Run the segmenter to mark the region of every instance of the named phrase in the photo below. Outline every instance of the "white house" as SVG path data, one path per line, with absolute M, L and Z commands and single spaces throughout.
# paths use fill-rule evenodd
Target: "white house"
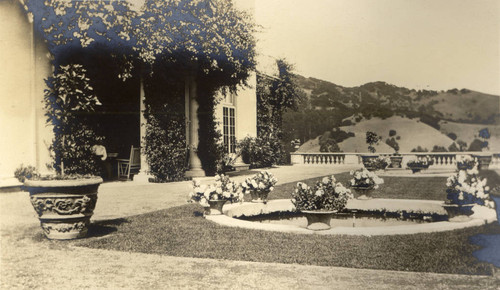
M 45 166 L 51 162 L 49 148 L 53 135 L 51 126 L 47 125 L 42 102 L 46 86 L 44 81 L 51 73 L 50 55 L 42 39 L 34 33 L 33 22 L 26 13 L 19 0 L 5 0 L 0 2 L 0 62 L 2 69 L 0 73 L 0 131 L 1 135 L 0 148 L 2 155 L 0 159 L 0 187 L 15 184 L 14 172 L 21 164 L 36 166 L 41 173 L 47 173 L 51 170 Z M 254 72 L 249 81 L 250 87 L 239 88 L 237 95 L 227 95 L 218 106 L 216 114 L 224 136 L 225 149 L 229 152 L 234 152 L 234 141 L 249 136 L 256 136 L 256 76 Z M 197 93 L 196 82 L 186 79 L 185 86 L 186 116 L 188 120 L 187 137 L 190 148 L 195 148 L 198 141 L 196 108 L 195 94 Z M 137 109 L 135 113 L 138 117 L 131 134 L 140 137 L 144 136 L 144 129 L 141 125 L 144 121 L 141 111 L 143 110 L 144 89 L 138 89 L 136 101 Z M 191 176 L 204 176 L 199 159 L 194 149 L 190 151 L 190 170 L 186 173 Z M 254 11 L 254 1 L 238 0 L 234 2 L 238 8 Z M 141 153 L 142 173 L 148 169 L 146 158 Z

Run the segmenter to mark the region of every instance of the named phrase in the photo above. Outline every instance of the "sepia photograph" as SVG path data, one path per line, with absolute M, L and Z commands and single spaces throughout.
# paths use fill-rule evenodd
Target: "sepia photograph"
M 500 289 L 500 0 L 0 0 L 0 289 Z

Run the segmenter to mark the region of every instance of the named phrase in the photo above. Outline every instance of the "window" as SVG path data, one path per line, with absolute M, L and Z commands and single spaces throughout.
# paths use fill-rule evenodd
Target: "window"
M 235 109 L 233 108 L 224 106 L 223 109 L 223 136 L 225 152 L 228 153 L 235 153 L 236 151 L 235 122 Z

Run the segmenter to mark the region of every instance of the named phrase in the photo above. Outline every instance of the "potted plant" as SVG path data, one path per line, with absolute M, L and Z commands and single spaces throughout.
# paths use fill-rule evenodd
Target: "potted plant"
M 371 198 L 371 193 L 374 189 L 378 189 L 380 184 L 384 184 L 384 180 L 376 175 L 375 173 L 367 170 L 366 168 L 350 171 L 351 178 L 350 182 L 350 186 L 357 194 L 357 199 L 364 200 Z
M 456 161 L 458 170 L 469 170 L 474 168 L 477 163 L 477 159 L 469 155 L 459 155 L 461 156 L 457 156 Z
M 204 185 L 198 180 L 193 180 L 193 191 L 189 195 L 189 202 L 197 202 L 205 208 L 205 215 L 219 215 L 223 213 L 222 208 L 227 201 L 235 202 L 243 198 L 240 190 L 240 195 L 239 193 L 238 186 L 233 182 L 231 182 L 228 176 L 222 174 L 215 176 L 215 183 L 210 185 Z
M 242 188 L 244 193 L 250 193 L 252 198 L 252 202 L 259 203 L 267 203 L 267 199 L 270 192 L 274 190 L 274 186 L 277 182 L 277 179 L 273 175 L 273 174 L 267 171 L 261 171 L 252 177 L 247 179 L 240 184 Z
M 476 205 L 487 206 L 485 207 L 494 208 L 494 202 L 490 199 L 489 192 L 489 188 L 486 184 L 487 180 L 477 176 L 477 169 L 473 169 L 471 170 L 461 170 L 447 178 L 447 200 L 443 206 L 447 212 L 449 219 L 462 215 L 468 216 L 473 213 L 472 208 Z
M 343 210 L 346 206 L 348 200 L 353 198 L 350 190 L 345 187 L 333 177 L 325 177 L 320 181 L 318 181 L 313 187 L 309 187 L 306 183 L 299 182 L 292 194 L 292 202 L 297 210 L 305 214 L 308 223 L 307 228 L 311 230 L 327 230 L 331 228 L 330 222 L 333 214 Z
M 429 156 L 416 156 L 407 161 L 407 167 L 414 173 L 420 172 L 422 170 L 429 168 L 430 165 L 434 164 L 434 160 Z
M 48 88 L 45 92 L 44 98 L 47 122 L 53 125 L 54 139 L 50 148 L 53 153 L 54 161 L 53 165 L 58 175 L 42 176 L 36 175 L 24 182 L 25 188 L 29 191 L 31 202 L 38 215 L 44 234 L 50 239 L 69 239 L 85 237 L 87 233 L 91 217 L 96 204 L 98 187 L 102 182 L 102 178 L 95 176 L 99 173 L 98 158 L 91 148 L 100 140 L 86 123 L 82 116 L 94 111 L 96 106 L 100 104 L 98 98 L 92 94 L 92 88 L 89 84 L 89 80 L 85 75 L 86 71 L 81 65 L 75 64 L 60 66 L 57 73 L 46 81 Z
M 368 158 L 364 159 L 363 164 L 366 169 L 370 171 L 385 170 L 389 164 L 390 163 L 390 159 L 386 157 L 380 156 L 379 156 L 375 158 Z

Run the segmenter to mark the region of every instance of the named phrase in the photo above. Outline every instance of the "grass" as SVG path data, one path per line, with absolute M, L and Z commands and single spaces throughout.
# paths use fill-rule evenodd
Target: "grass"
M 384 182 L 379 189 L 373 191 L 372 197 L 377 198 L 411 199 L 444 200 L 446 199 L 446 177 L 427 177 L 423 179 L 411 177 L 383 177 Z M 294 189 L 297 183 L 293 182 L 276 186 L 275 190 L 269 194 L 269 199 L 286 199 L 290 198 L 290 194 Z M 337 180 L 346 186 L 351 178 L 348 172 L 334 175 Z M 316 181 L 322 178 L 312 178 L 302 181 L 312 186 Z
M 492 274 L 492 268 L 490 264 L 480 262 L 471 254 L 481 247 L 469 244 L 470 237 L 482 234 L 500 234 L 500 227 L 497 223 L 478 227 L 444 232 L 423 234 L 367 237 L 338 235 L 333 236 L 302 235 L 225 227 L 202 218 L 202 208 L 194 203 L 151 213 L 135 216 L 113 224 L 105 222 L 93 225 L 92 230 L 97 237 L 99 228 L 106 230 L 103 237 L 71 242 L 86 247 L 188 257 L 284 263 L 294 263 L 312 265 L 427 272 L 466 274 Z M 444 181 L 439 178 L 400 179 L 401 185 L 393 185 L 400 178 L 386 178 L 385 188 L 379 189 L 381 197 L 444 199 L 442 194 L 433 188 Z M 296 183 L 277 186 L 271 198 L 289 198 L 289 192 Z M 338 174 L 338 180 L 349 177 L 345 174 Z M 318 179 L 311 179 L 306 182 L 313 182 Z M 426 193 L 417 193 L 424 189 Z

